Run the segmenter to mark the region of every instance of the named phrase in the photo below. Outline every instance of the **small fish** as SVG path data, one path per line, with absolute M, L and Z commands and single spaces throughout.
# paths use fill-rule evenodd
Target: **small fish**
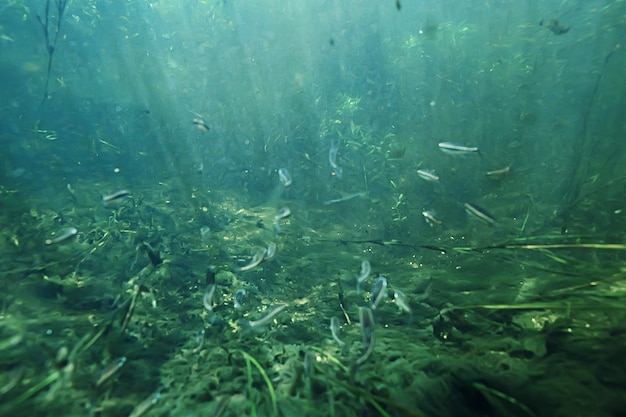
M 202 348 L 204 343 L 205 337 L 205 331 L 206 330 L 202 329 L 200 331 L 196 332 L 195 337 L 195 342 L 196 346 L 192 351 L 192 353 L 198 353 Z
M 192 124 L 196 125 L 199 131 L 204 132 L 208 132 L 210 128 L 204 120 L 199 118 L 196 118 L 192 119 Z
M 363 344 L 367 348 L 364 354 L 356 361 L 355 365 L 359 366 L 366 362 L 373 352 L 375 344 L 374 327 L 374 321 L 373 314 L 371 309 L 367 307 L 359 307 L 359 315 L 360 327 L 362 335 Z
M 371 296 L 371 310 L 375 310 L 381 302 L 386 296 L 387 284 L 387 279 L 383 276 L 379 276 L 376 280 L 373 286 Z
M 95 382 L 95 386 L 98 387 L 105 383 L 107 381 L 121 369 L 128 359 L 124 355 L 114 360 L 109 364 L 99 373 L 98 377 Z
M 212 269 L 208 268 L 206 271 L 205 276 L 205 286 L 212 285 L 214 285 L 216 281 L 215 278 L 216 274 L 215 273 Z
M 489 171 L 487 171 L 485 175 L 489 178 L 492 179 L 500 179 L 504 177 L 510 173 L 511 172 L 511 168 L 512 167 L 508 166 L 506 167 L 501 169 Z
M 566 27 L 561 25 L 558 20 L 554 19 L 549 19 L 546 23 L 545 21 L 545 26 L 543 19 L 542 19 L 539 24 L 549 30 L 553 32 L 554 34 L 559 35 L 566 33 L 570 30 L 570 27 Z
M 284 187 L 287 187 L 292 184 L 292 180 L 291 176 L 289 172 L 286 168 L 280 168 L 278 171 L 279 179 L 281 183 Z
M 328 200 L 324 201 L 323 205 L 329 205 L 342 202 L 351 200 L 358 197 L 362 197 L 366 195 L 366 192 L 357 192 L 359 193 L 349 194 L 341 198 Z
M 269 259 L 273 258 L 276 252 L 277 248 L 276 244 L 270 243 L 267 248 L 266 251 L 265 260 L 269 260 Z
M 356 287 L 357 293 L 360 293 L 361 289 L 361 285 L 369 276 L 371 272 L 371 265 L 369 261 L 364 259 L 361 263 L 361 270 L 359 275 L 357 278 L 357 282 Z
M 304 370 L 304 374 L 307 379 L 310 379 L 314 374 L 315 369 L 316 355 L 310 351 L 308 351 L 305 353 L 303 366 Z
M 368 346 L 371 342 L 373 338 L 374 328 L 374 322 L 373 313 L 371 309 L 367 307 L 359 307 L 359 324 L 362 336 L 362 341 L 364 346 Z
M 329 151 L 329 162 L 332 168 L 337 168 L 338 166 L 336 160 L 339 148 L 340 142 L 338 139 L 333 138 L 332 140 L 331 138 L 331 145 Z
M 21 383 L 26 372 L 26 366 L 20 365 L 13 369 L 10 373 L 4 373 L 5 378 L 3 378 L 4 385 L 0 386 L 0 396 L 3 396 L 12 390 Z
M 442 152 L 452 155 L 463 155 L 476 154 L 480 154 L 478 147 L 470 147 L 453 143 L 447 142 L 442 142 L 438 144 L 438 146 Z
M 56 244 L 64 241 L 76 235 L 78 231 L 78 229 L 74 227 L 68 227 L 57 232 L 55 237 L 51 239 L 46 239 L 44 244 L 49 245 Z
M 227 395 L 224 395 L 220 400 L 217 405 L 213 414 L 212 417 L 222 417 L 226 411 L 231 397 Z M 223 2 L 226 3 L 226 1 Z
M 403 311 L 407 312 L 407 313 L 411 314 L 412 310 L 408 303 L 407 297 L 405 295 L 401 290 L 397 289 L 394 292 L 394 301 L 398 307 L 400 312 Z
M 208 312 L 213 313 L 214 301 L 214 296 L 216 287 L 215 284 L 209 284 L 206 288 L 204 293 L 203 300 L 203 305 Z
M 202 242 L 206 244 L 210 242 L 211 232 L 211 231 L 210 227 L 206 226 L 202 226 L 200 229 L 200 234 Z
M 331 317 L 330 322 L 330 326 L 331 334 L 333 338 L 340 346 L 344 346 L 346 344 L 338 337 L 340 330 L 339 319 L 336 317 Z
M 247 293 L 245 289 L 239 289 L 235 294 L 233 304 L 234 302 L 234 308 L 236 309 L 240 309 L 242 308 L 245 301 L 245 297 Z
M 259 248 L 255 253 L 250 263 L 247 265 L 240 268 L 239 271 L 247 271 L 255 268 L 262 263 L 265 257 L 267 250 L 264 248 Z
M 117 204 L 118 204 L 125 200 L 125 198 L 129 196 L 130 192 L 126 190 L 120 190 L 113 193 L 106 195 L 102 197 L 103 203 L 106 206 Z
M 284 207 L 279 210 L 275 216 L 274 220 L 274 224 L 276 233 L 281 233 L 282 231 L 280 224 L 281 220 L 289 216 L 290 216 L 291 212 L 289 208 L 288 207 Z
M 497 225 L 495 218 L 486 210 L 475 204 L 471 203 L 465 203 L 464 206 L 466 213 L 480 220 L 486 224 L 493 226 Z
M 152 394 L 135 406 L 135 407 L 127 417 L 139 417 L 146 413 L 148 409 L 155 405 L 159 401 L 161 397 L 160 393 L 157 392 Z
M 436 225 L 442 225 L 443 223 L 439 218 L 438 220 L 437 215 L 435 211 L 429 210 L 431 211 L 422 211 L 422 215 L 427 223 L 432 227 Z
M 159 251 L 154 250 L 147 242 L 143 242 L 140 244 L 144 248 L 153 266 L 157 266 L 163 263 L 163 261 L 161 257 L 160 256 Z
M 414 297 L 415 300 L 420 302 L 426 300 L 431 295 L 432 291 L 433 282 L 432 278 L 429 278 L 429 279 L 421 283 L 418 288 Z
M 254 321 L 246 321 L 242 322 L 242 326 L 244 329 L 244 331 L 253 329 L 257 329 L 264 328 L 273 318 L 284 310 L 288 306 L 285 304 L 278 304 L 268 308 L 269 312 L 265 316 L 258 320 Z
M 332 170 L 332 175 L 337 176 L 340 180 L 342 176 L 342 168 L 338 166 L 336 161 L 339 148 L 340 144 L 340 140 L 333 138 L 331 141 L 331 145 L 329 151 L 329 162 L 331 166 Z
M 438 182 L 439 178 L 434 171 L 425 169 L 418 169 L 417 172 L 418 176 L 424 180 L 428 182 Z

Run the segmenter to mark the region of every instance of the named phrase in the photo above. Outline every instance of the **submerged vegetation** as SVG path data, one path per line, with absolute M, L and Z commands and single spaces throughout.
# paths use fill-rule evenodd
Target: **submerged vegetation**
M 0 210 L 0 415 L 10 415 L 383 416 L 620 416 L 625 408 L 626 250 L 623 186 L 626 180 L 623 119 L 624 3 L 593 1 L 572 8 L 519 10 L 507 3 L 452 11 L 448 2 L 419 5 L 306 2 L 256 6 L 229 1 L 167 2 L 57 2 L 54 40 L 48 39 L 49 0 L 37 5 L 16 0 L 0 8 L 3 73 L 10 74 L 2 105 Z M 41 38 L 21 32 L 22 20 L 36 27 L 40 11 L 46 39 L 43 54 L 16 46 L 15 38 L 41 46 Z

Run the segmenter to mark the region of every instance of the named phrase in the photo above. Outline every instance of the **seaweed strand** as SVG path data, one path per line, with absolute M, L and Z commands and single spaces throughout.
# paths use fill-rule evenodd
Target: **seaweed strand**
M 50 7 L 50 0 L 46 0 L 44 19 L 37 15 L 37 19 L 41 25 L 44 34 L 46 50 L 48 54 L 48 59 L 47 74 L 45 83 L 43 99 L 42 102 L 45 102 L 48 96 L 48 89 L 51 73 L 53 57 L 61 28 L 62 17 L 69 0 L 54 0 L 57 8 L 57 19 L 53 41 L 50 40 L 50 28 L 49 24 L 50 20 L 50 15 L 49 11 Z

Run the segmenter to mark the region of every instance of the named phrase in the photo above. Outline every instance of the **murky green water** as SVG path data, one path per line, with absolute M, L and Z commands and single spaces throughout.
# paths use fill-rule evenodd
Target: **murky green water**
M 625 308 L 624 125 L 625 5 L 621 2 L 508 3 L 291 1 L 283 2 L 198 1 L 194 2 L 33 1 L 11 1 L 0 7 L 1 88 L 0 163 L 0 412 L 7 415 L 182 416 L 621 416 L 625 407 Z M 357 291 L 363 260 L 372 265 Z

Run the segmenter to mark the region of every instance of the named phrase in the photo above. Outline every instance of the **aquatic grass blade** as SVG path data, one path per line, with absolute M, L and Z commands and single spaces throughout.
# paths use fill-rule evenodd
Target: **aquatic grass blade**
M 252 383 L 250 363 L 252 363 L 258 370 L 264 380 L 269 392 L 270 397 L 274 414 L 274 415 L 278 415 L 277 403 L 277 399 L 275 391 L 271 382 L 267 374 L 264 369 L 256 359 L 246 352 L 242 350 L 238 350 L 237 352 L 241 353 L 246 361 L 248 372 L 248 387 L 251 393 L 252 387 Z M 257 415 L 256 414 L 256 410 L 253 403 L 253 416 Z
M 256 404 L 253 398 L 252 397 L 253 390 L 252 381 L 252 372 L 251 363 L 249 359 L 249 358 L 244 355 L 245 361 L 246 361 L 247 381 L 247 385 L 248 393 L 251 405 L 251 415 L 252 417 L 256 417 Z
M 60 377 L 60 371 L 55 371 L 46 378 L 30 388 L 10 402 L 11 408 L 19 405 L 25 401 L 31 398 L 41 391 L 54 382 Z

